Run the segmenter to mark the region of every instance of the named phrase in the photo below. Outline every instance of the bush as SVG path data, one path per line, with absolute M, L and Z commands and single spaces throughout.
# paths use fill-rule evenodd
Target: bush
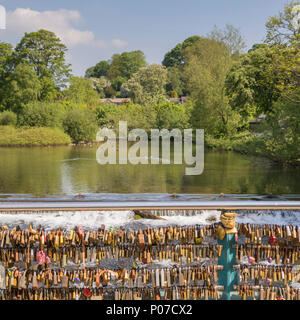
M 114 107 L 117 107 L 114 105 L 112 105 L 108 103 L 101 103 L 96 106 L 95 111 L 96 116 L 98 125 L 99 127 L 110 126 L 111 124 L 107 117 L 108 115 Z
M 18 122 L 20 126 L 39 127 L 50 127 L 54 128 L 55 127 L 62 128 L 62 123 L 66 113 L 66 108 L 64 104 L 58 102 L 54 103 L 40 102 L 30 103 L 24 106 L 19 114 L 19 118 Z
M 40 146 L 59 145 L 63 145 L 71 143 L 70 137 L 61 130 L 57 128 L 15 128 L 11 126 L 2 126 L 0 129 L 0 146 Z
M 71 108 L 67 113 L 65 118 L 63 122 L 64 131 L 70 136 L 73 142 L 77 143 L 82 142 L 95 141 L 98 128 L 97 121 L 95 114 L 88 110 L 81 109 L 77 108 Z
M 0 114 L 0 125 L 7 126 L 9 125 L 14 126 L 17 124 L 17 116 L 14 112 L 10 111 L 5 111 L 1 113 Z
M 116 133 L 118 133 L 119 125 L 119 121 L 127 121 L 128 130 L 139 128 L 146 130 L 146 131 L 152 128 L 156 128 L 156 111 L 154 106 L 150 105 L 144 106 L 138 104 L 130 103 L 129 104 L 117 106 L 118 105 L 112 105 L 110 111 L 106 114 L 107 123 L 116 130 Z
M 213 149 L 225 150 L 228 151 L 233 150 L 243 154 L 260 155 L 265 155 L 265 143 L 263 138 L 254 135 L 247 132 L 242 132 L 231 137 L 227 137 L 215 138 L 213 136 L 206 134 L 205 137 L 205 145 Z
M 157 120 L 157 128 L 162 129 L 166 129 L 171 130 L 175 128 L 182 129 L 190 128 L 189 119 L 189 115 L 184 105 L 167 102 L 160 104 L 156 106 L 157 117 L 156 122 Z

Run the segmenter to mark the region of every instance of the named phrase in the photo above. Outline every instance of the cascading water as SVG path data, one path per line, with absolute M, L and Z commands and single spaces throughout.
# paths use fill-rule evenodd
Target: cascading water
M 4 212 L 0 213 L 0 225 L 16 226 L 25 227 L 31 223 L 36 226 L 40 225 L 47 230 L 58 228 L 70 229 L 79 225 L 89 229 L 98 229 L 103 223 L 107 227 L 121 227 L 132 229 L 173 225 L 185 226 L 188 225 L 206 225 L 219 221 L 220 211 L 216 210 L 166 210 L 151 210 L 151 213 L 164 219 L 165 220 L 154 220 L 146 219 L 134 220 L 134 212 L 129 210 L 125 211 L 48 211 L 43 210 L 32 212 Z M 265 224 L 274 224 L 283 225 L 287 224 L 300 225 L 300 210 L 237 210 L 238 214 L 236 221 L 240 223 Z

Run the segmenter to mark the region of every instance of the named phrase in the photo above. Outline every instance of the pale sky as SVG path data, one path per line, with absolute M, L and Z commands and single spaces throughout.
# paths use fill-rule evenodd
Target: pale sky
M 115 53 L 120 53 L 125 51 L 142 50 L 145 54 L 148 63 L 161 63 L 165 54 L 178 43 L 193 35 L 205 36 L 216 25 L 221 29 L 227 24 L 231 24 L 240 30 L 249 49 L 253 44 L 262 42 L 265 35 L 265 24 L 269 16 L 278 14 L 288 2 L 287 0 L 159 0 L 69 0 L 0 0 L 0 4 L 6 8 L 7 14 L 7 30 L 0 30 L 0 41 L 10 42 L 14 45 L 19 42 L 24 33 L 45 29 L 55 32 L 68 47 L 67 62 L 72 64 L 73 73 L 78 76 L 83 76 L 87 68 L 102 60 L 107 60 Z

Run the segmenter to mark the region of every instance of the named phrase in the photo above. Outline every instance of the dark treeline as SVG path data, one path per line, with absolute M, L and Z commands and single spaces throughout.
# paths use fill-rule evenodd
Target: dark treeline
M 300 142 L 299 43 L 300 37 L 296 6 L 300 2 L 289 2 L 277 16 L 270 17 L 266 24 L 266 34 L 264 43 L 254 45 L 248 52 L 244 52 L 245 44 L 239 30 L 228 24 L 223 30 L 216 27 L 207 35 L 189 37 L 165 54 L 161 65 L 156 64 L 148 65 L 143 52 L 139 50 L 114 54 L 109 61 L 100 61 L 86 70 L 85 77 L 74 77 L 65 59 L 66 47 L 53 32 L 45 30 L 25 34 L 15 48 L 7 43 L 0 42 L 0 145 L 50 144 L 57 139 L 60 143 L 87 141 L 95 140 L 97 129 L 102 126 L 108 126 L 116 128 L 119 120 L 127 120 L 129 128 L 167 128 L 200 128 L 205 130 L 206 145 L 216 149 L 235 150 L 241 152 L 266 156 L 281 163 L 300 164 Z M 130 98 L 130 102 L 119 105 L 101 101 L 100 98 Z M 29 141 L 20 138 L 19 130 L 23 129 L 22 136 L 30 136 L 30 127 L 37 127 L 35 133 L 36 141 Z M 48 127 L 47 135 L 54 135 L 48 142 L 42 144 L 44 127 Z

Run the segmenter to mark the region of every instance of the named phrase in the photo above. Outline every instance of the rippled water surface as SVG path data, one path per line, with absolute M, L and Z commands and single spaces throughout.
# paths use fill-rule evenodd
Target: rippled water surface
M 241 199 L 246 198 L 259 199 L 266 194 L 281 195 L 286 199 L 299 199 L 300 189 L 300 168 L 284 168 L 276 166 L 266 159 L 242 155 L 232 152 L 219 152 L 205 151 L 205 158 L 204 173 L 198 176 L 185 176 L 186 165 L 131 165 L 99 165 L 96 160 L 96 153 L 97 147 L 67 147 L 31 148 L 0 148 L 0 192 L 1 198 L 28 197 L 50 197 L 57 196 L 66 198 L 81 193 L 85 195 L 86 199 L 153 200 L 162 200 L 169 199 L 171 194 L 175 193 L 181 195 L 181 200 L 190 199 L 202 199 L 209 200 L 216 199 L 218 194 L 223 193 L 228 197 L 234 199 Z

